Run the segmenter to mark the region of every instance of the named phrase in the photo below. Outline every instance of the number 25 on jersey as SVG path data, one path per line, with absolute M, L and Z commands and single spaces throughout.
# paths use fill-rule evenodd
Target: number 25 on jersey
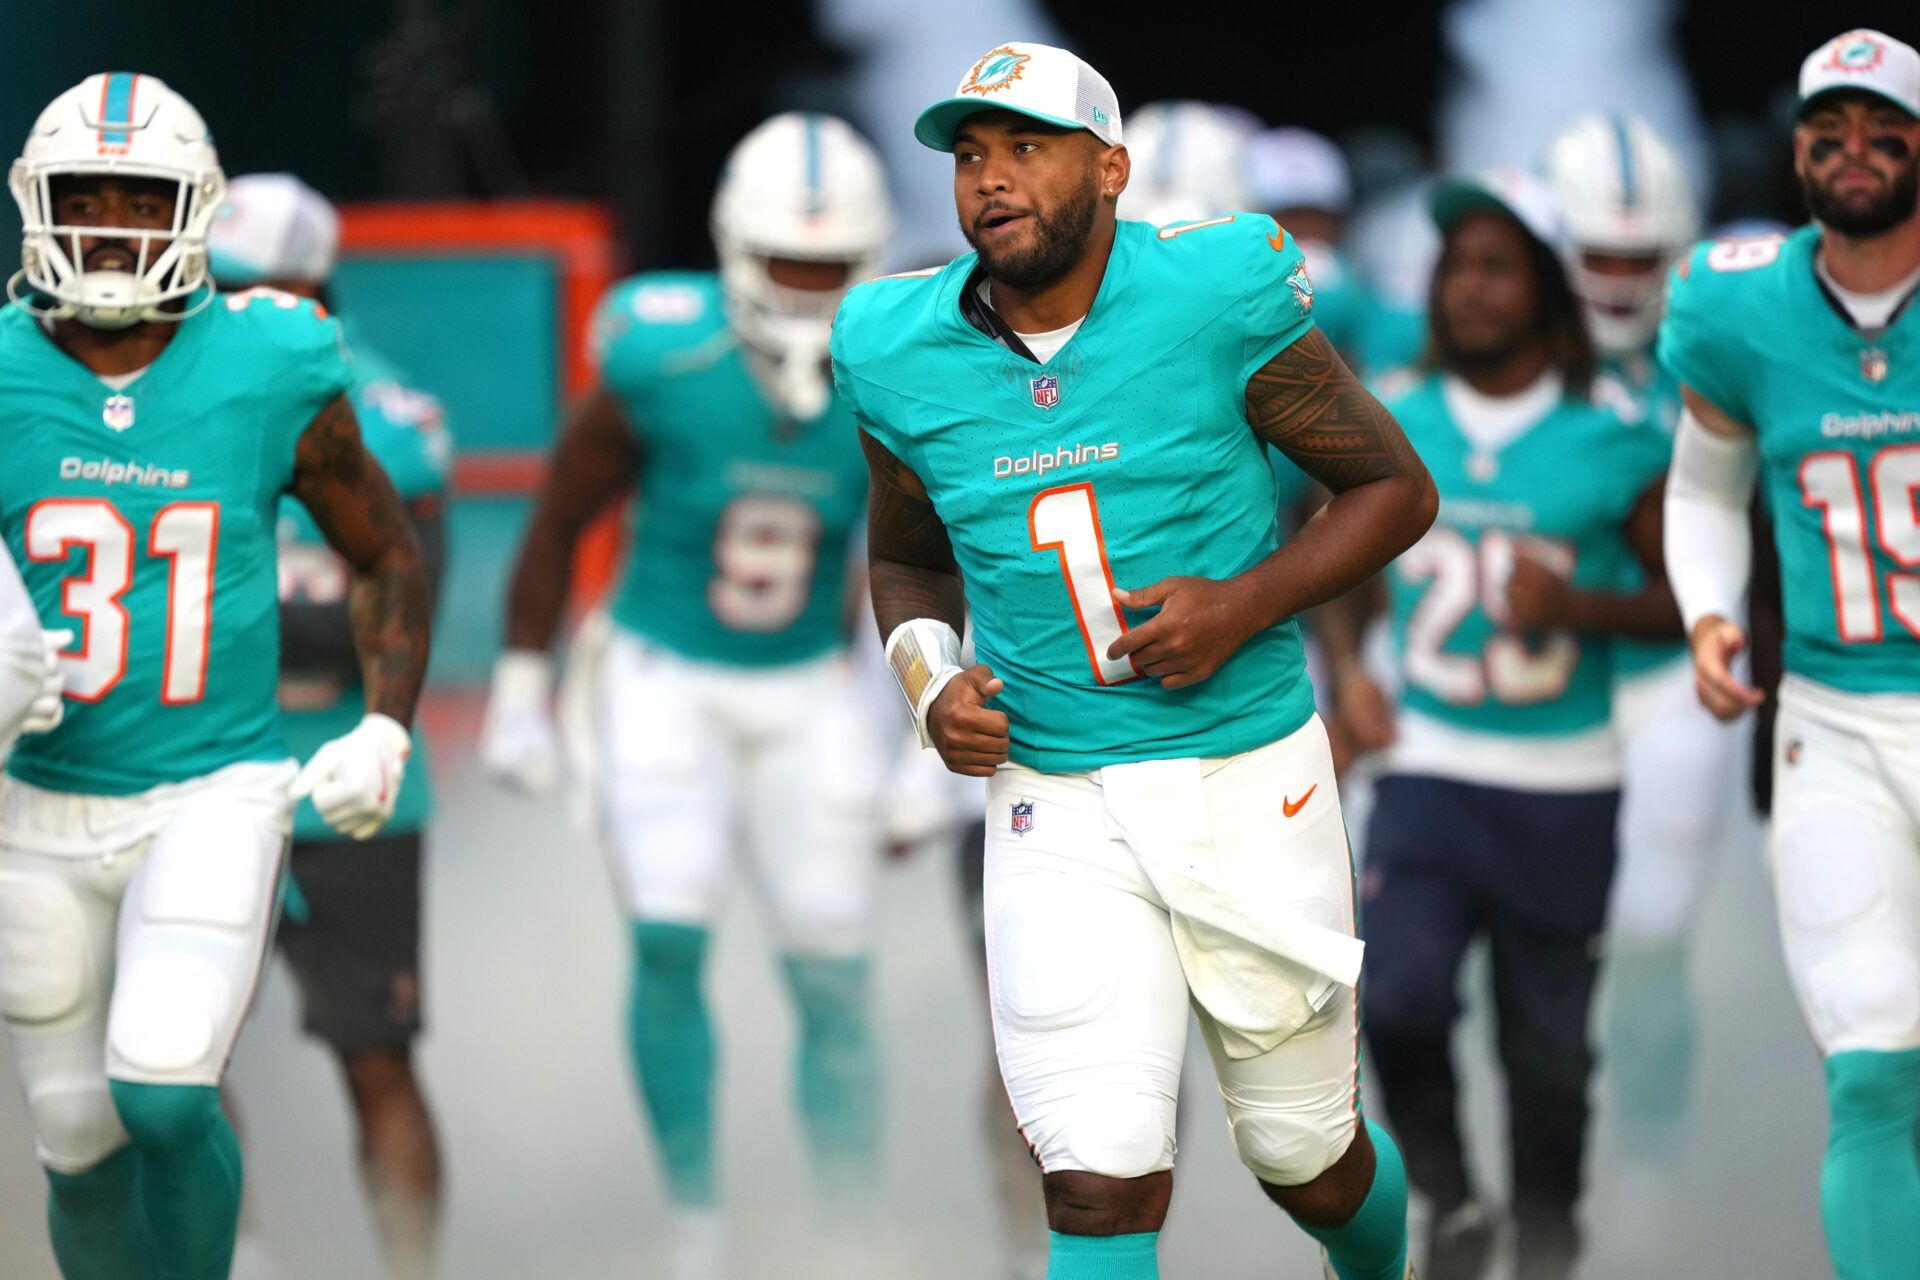
M 131 620 L 122 600 L 134 579 L 137 532 L 113 503 L 99 498 L 58 498 L 39 501 L 29 510 L 25 529 L 28 560 L 35 562 L 64 562 L 75 548 L 85 551 L 82 571 L 62 582 L 61 609 L 82 621 L 78 648 L 61 653 L 68 698 L 83 702 L 100 701 L 119 683 L 127 668 Z M 169 585 L 161 703 L 175 705 L 197 702 L 205 693 L 219 517 L 218 503 L 185 501 L 168 504 L 156 513 L 147 532 L 144 554 L 168 562 Z

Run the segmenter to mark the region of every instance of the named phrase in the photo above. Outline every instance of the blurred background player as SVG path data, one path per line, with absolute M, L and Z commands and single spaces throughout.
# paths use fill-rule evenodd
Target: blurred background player
M 1304 129 L 1283 126 L 1256 133 L 1245 141 L 1241 155 L 1251 207 L 1269 214 L 1294 237 L 1307 261 L 1315 290 L 1314 322 L 1349 362 L 1357 361 L 1369 304 L 1366 288 L 1341 250 L 1352 201 L 1352 182 L 1345 157 L 1337 145 L 1323 135 Z
M 287 903 L 276 937 L 301 989 L 306 1031 L 325 1042 L 339 1062 L 357 1120 L 360 1166 L 391 1275 L 407 1280 L 431 1274 L 439 1213 L 439 1161 L 437 1137 L 413 1067 L 411 1047 L 421 1027 L 420 924 L 424 825 L 432 804 L 423 737 L 415 732 L 415 753 L 389 819 L 378 836 L 357 843 L 344 839 L 305 801 L 295 810 Z M 282 654 L 279 696 L 289 747 L 302 756 L 353 725 L 366 710 L 349 613 L 348 570 L 297 498 L 282 502 L 278 524 Z M 339 218 L 325 198 L 289 173 L 235 177 L 208 233 L 211 269 L 222 291 L 265 287 L 335 307 L 327 287 L 338 254 Z M 445 491 L 453 444 L 438 400 L 410 386 L 353 331 L 347 318 L 336 317 L 352 353 L 351 397 L 365 444 L 407 506 L 436 597 L 445 564 Z
M 1488 1272 L 1494 1218 L 1468 1174 L 1451 1046 L 1461 962 L 1470 944 L 1487 939 L 1510 1138 L 1517 1263 L 1520 1280 L 1557 1280 L 1572 1273 L 1592 1060 L 1586 1022 L 1614 863 L 1621 762 L 1611 718 L 1610 636 L 1675 632 L 1679 619 L 1660 571 L 1660 485 L 1668 450 L 1663 432 L 1629 425 L 1590 400 L 1596 358 L 1559 255 L 1562 233 L 1551 195 L 1526 173 L 1498 170 L 1438 186 L 1431 210 L 1444 242 L 1431 289 L 1428 370 L 1421 383 L 1389 404 L 1433 474 L 1441 496 L 1439 520 L 1388 572 L 1403 697 L 1398 719 L 1387 719 L 1385 695 L 1361 673 L 1338 686 L 1340 716 L 1367 747 L 1391 747 L 1370 820 L 1361 917 L 1368 944 L 1363 1026 L 1413 1186 L 1432 1202 L 1427 1280 L 1471 1280 Z M 1645 565 L 1644 585 L 1630 594 L 1618 590 L 1625 559 Z M 1329 655 L 1351 671 L 1357 653 Z
M 1721 719 L 1737 719 L 1762 699 L 1732 666 L 1749 639 L 1740 622 L 1750 569 L 1747 515 L 1757 473 L 1764 476 L 1781 568 L 1786 637 L 1774 760 L 1770 854 L 1786 960 L 1796 995 L 1824 1058 L 1830 1126 L 1819 1195 L 1834 1271 L 1845 1280 L 1910 1280 L 1920 1269 L 1920 837 L 1915 831 L 1920 724 L 1920 523 L 1913 496 L 1920 487 L 1920 320 L 1912 306 L 1920 280 L 1920 52 L 1876 30 L 1851 30 L 1808 54 L 1800 73 L 1793 164 L 1815 222 L 1788 235 L 1721 241 L 1700 247 L 1676 270 L 1658 355 L 1685 388 L 1668 505 L 1668 565 L 1687 620 L 1700 698 Z
M 264 960 L 294 799 L 310 794 L 328 823 L 362 839 L 389 816 L 410 748 L 408 722 L 427 666 L 429 611 L 425 566 L 398 496 L 360 442 L 338 330 L 313 304 L 285 295 L 212 298 L 204 240 L 226 184 L 202 119 L 186 101 L 152 76 L 94 75 L 56 98 L 36 123 L 9 179 L 25 225 L 24 268 L 9 285 L 16 304 L 0 317 L 0 401 L 9 405 L 8 467 L 0 472 L 0 523 L 43 616 L 73 627 L 80 640 L 61 654 L 69 712 L 59 728 L 16 745 L 0 801 L 0 953 L 9 956 L 3 1004 L 50 1187 L 48 1221 L 54 1252 L 68 1280 L 220 1280 L 228 1274 L 240 1197 L 241 1157 L 217 1089 Z M 274 522 L 284 492 L 298 496 L 351 568 L 355 645 L 368 687 L 366 715 L 295 769 L 273 704 L 277 662 Z
M 1716 721 L 1696 698 L 1684 640 L 1677 637 L 1657 643 L 1620 639 L 1613 646 L 1615 713 L 1624 755 L 1620 825 L 1620 858 L 1609 916 L 1603 1071 L 1614 1104 L 1609 1111 L 1630 1156 L 1667 1163 L 1679 1153 L 1692 1077 L 1696 1016 L 1688 974 L 1687 945 L 1719 856 L 1733 831 L 1744 750 L 1743 736 Z M 1625 393 L 1616 407 L 1636 434 L 1651 425 L 1670 438 L 1681 410 L 1678 383 L 1654 361 L 1653 344 L 1665 303 L 1665 277 L 1699 233 L 1691 185 L 1676 150 L 1638 116 L 1592 114 L 1571 122 L 1548 144 L 1543 175 L 1561 205 L 1568 236 L 1568 273 L 1598 351 L 1605 390 Z M 1638 559 L 1628 559 L 1620 590 L 1636 590 L 1644 578 Z
M 652 273 L 616 286 L 595 320 L 601 380 L 565 423 L 513 573 L 506 615 L 507 651 L 496 670 L 482 750 L 497 778 L 532 792 L 549 786 L 557 770 L 547 650 L 561 621 L 572 551 L 585 526 L 638 482 L 638 511 L 600 677 L 598 810 L 623 907 L 633 921 L 632 1053 L 676 1212 L 678 1275 L 713 1275 L 719 1250 L 713 1104 L 715 1041 L 702 988 L 703 965 L 739 830 L 769 914 L 800 1023 L 794 1085 L 818 1174 L 829 1193 L 863 1192 L 877 1175 L 879 1100 L 869 970 L 880 840 L 877 787 L 883 752 L 848 659 L 851 543 L 865 510 L 866 474 L 849 412 L 833 395 L 826 359 L 831 316 L 847 288 L 876 271 L 892 224 L 883 171 L 867 143 L 836 117 L 791 112 L 761 124 L 734 148 L 713 204 L 720 273 Z
M 1044 1172 L 1052 1280 L 1152 1280 L 1173 1183 L 1175 1112 L 1190 1010 L 1199 1017 L 1240 1157 L 1267 1196 L 1326 1249 L 1328 1272 L 1347 1280 L 1401 1280 L 1406 1273 L 1405 1185 L 1393 1143 L 1358 1114 L 1351 867 L 1324 731 L 1315 715 L 1293 615 L 1375 573 L 1431 519 L 1432 489 L 1398 429 L 1311 326 L 1312 293 L 1296 248 L 1268 217 L 1231 213 L 1161 228 L 1115 216 L 1131 172 L 1118 103 L 1105 78 L 1068 50 L 1017 41 L 990 49 L 915 123 L 916 138 L 951 157 L 959 223 L 976 250 L 941 268 L 871 282 L 850 294 L 834 324 L 835 377 L 858 420 L 873 479 L 868 542 L 876 621 L 920 736 L 954 772 L 989 779 L 984 903 L 994 1041 L 1016 1117 Z M 1275 443 L 1337 494 L 1310 535 L 1280 546 L 1266 449 Z M 978 661 L 963 669 L 960 631 L 971 611 Z M 1019 443 L 1019 456 L 987 457 L 981 436 Z
M 1144 104 L 1128 114 L 1128 149 L 1133 161 L 1132 177 L 1118 204 L 1120 215 L 1159 226 L 1201 220 L 1251 207 L 1244 175 L 1244 147 L 1258 126 L 1257 120 L 1238 108 L 1198 101 L 1176 100 Z

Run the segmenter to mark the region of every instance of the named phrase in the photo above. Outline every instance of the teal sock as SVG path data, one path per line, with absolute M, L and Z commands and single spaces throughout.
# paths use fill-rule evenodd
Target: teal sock
M 228 1280 L 238 1223 L 242 1180 L 241 1155 L 236 1135 L 221 1109 L 218 1089 L 210 1086 L 159 1085 L 110 1080 L 109 1085 L 116 1108 L 138 1154 L 140 1195 L 155 1248 L 156 1280 Z
M 828 1192 L 871 1190 L 877 1176 L 880 1094 L 876 1047 L 870 1023 L 870 963 L 867 957 L 812 957 L 789 955 L 782 965 L 799 1014 L 799 1037 L 795 1065 L 796 1094 L 818 1172 Z
M 1611 950 L 1606 961 L 1607 992 L 1603 1040 L 1607 1052 L 1601 1076 L 1612 1100 L 1612 1119 L 1627 1155 L 1641 1161 L 1664 1162 L 1677 1157 L 1684 1132 L 1683 1121 L 1690 1096 L 1693 1073 L 1695 1022 L 1684 944 L 1625 943 Z
M 641 921 L 633 926 L 635 965 L 629 1024 L 631 1048 L 640 1090 L 657 1143 L 671 1198 L 680 1205 L 706 1206 L 715 1203 L 714 1104 L 715 1042 L 702 988 L 702 972 L 709 931 L 698 926 Z
M 1157 1251 L 1158 1231 L 1111 1236 L 1080 1236 L 1050 1232 L 1046 1280 L 1158 1280 Z
M 1920 1049 L 1893 1053 L 1857 1051 L 1834 1054 L 1825 1063 L 1831 1126 L 1821 1176 L 1821 1206 L 1829 1247 L 1839 1280 L 1920 1280 L 1920 1154 L 1916 1154 L 1916 1125 L 1920 1123 Z
M 1407 1219 L 1408 1186 L 1402 1157 L 1388 1133 L 1370 1121 L 1364 1121 L 1376 1154 L 1376 1168 L 1369 1194 L 1351 1219 L 1340 1228 L 1320 1229 L 1300 1224 L 1305 1232 L 1326 1248 L 1338 1280 L 1403 1280 L 1408 1254 Z
M 53 1252 L 64 1280 L 153 1280 L 153 1246 L 146 1227 L 139 1191 L 140 1166 L 138 1153 L 131 1147 L 123 1147 L 92 1168 L 78 1175 L 47 1170 L 49 1189 L 47 1217 Z

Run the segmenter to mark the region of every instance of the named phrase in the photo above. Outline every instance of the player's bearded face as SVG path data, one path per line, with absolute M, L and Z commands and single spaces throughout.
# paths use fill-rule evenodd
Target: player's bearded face
M 1033 197 L 998 192 L 974 210 L 963 210 L 960 229 L 978 253 L 991 278 L 1011 286 L 1029 288 L 1044 286 L 1062 277 L 1084 256 L 1092 231 L 1099 199 L 1099 177 L 1091 160 L 1073 184 L 1044 204 Z
M 1824 225 L 1846 235 L 1871 236 L 1885 232 L 1912 218 L 1920 201 L 1920 123 L 1891 107 L 1856 100 L 1817 110 L 1796 133 L 1796 168 L 1811 214 Z
M 54 176 L 51 185 L 54 222 L 59 225 L 130 229 L 136 231 L 166 231 L 172 229 L 177 189 L 175 184 L 163 180 L 79 174 Z M 150 240 L 142 263 L 138 238 L 92 236 L 79 239 L 80 270 L 133 272 L 151 263 L 170 241 L 158 238 Z

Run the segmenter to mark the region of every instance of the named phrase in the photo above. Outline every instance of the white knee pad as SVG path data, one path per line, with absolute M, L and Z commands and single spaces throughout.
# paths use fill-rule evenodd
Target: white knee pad
M 1021 1130 L 1045 1173 L 1079 1170 L 1119 1179 L 1135 1178 L 1172 1168 L 1174 1161 L 1174 1099 L 1144 1090 L 1120 1088 L 1090 1090 L 1051 1104 L 1022 1124 Z
M 1180 1064 L 1179 1041 L 1185 1030 L 1184 984 L 1166 938 L 1165 1000 L 1153 1000 L 1150 989 L 1120 990 L 1132 973 L 1115 976 L 1113 956 L 1103 957 L 1094 940 L 1124 947 L 1126 938 L 1102 938 L 1102 923 L 1062 878 L 1043 877 L 1037 889 L 1005 896 L 993 914 L 989 957 L 996 1036 L 1002 1069 L 1024 1135 L 1044 1171 L 1080 1170 L 1117 1178 L 1134 1178 L 1173 1167 L 1175 1111 Z M 1056 940 L 1036 953 L 1010 948 L 1009 938 Z M 1178 1026 L 1160 1026 L 1161 1007 L 1177 1017 Z
M 35 1132 L 37 1157 L 43 1166 L 61 1173 L 76 1174 L 89 1170 L 130 1141 L 114 1106 L 105 1076 L 93 1078 L 57 1079 L 37 1081 L 27 1097 Z
M 1802 981 L 1806 995 L 1807 1013 L 1823 1046 L 1831 1053 L 1863 1048 L 1891 1052 L 1920 1047 L 1920 963 L 1910 950 L 1887 944 L 1868 943 L 1838 951 L 1812 965 Z
M 107 1073 L 115 1078 L 163 1084 L 217 1084 L 252 995 L 264 955 L 283 845 L 281 836 L 245 808 L 214 800 L 184 808 L 154 837 L 121 909 L 118 973 L 107 1026 Z
M 14 1023 L 35 1024 L 54 1022 L 77 1011 L 87 990 L 87 920 L 72 888 L 59 880 L 0 870 L 0 1013 Z
M 1357 1127 L 1357 1116 L 1350 1097 L 1345 1102 L 1314 1111 L 1255 1109 L 1229 1104 L 1229 1126 L 1241 1162 L 1261 1180 L 1274 1186 L 1297 1186 L 1316 1179 L 1342 1157 L 1350 1145 Z

